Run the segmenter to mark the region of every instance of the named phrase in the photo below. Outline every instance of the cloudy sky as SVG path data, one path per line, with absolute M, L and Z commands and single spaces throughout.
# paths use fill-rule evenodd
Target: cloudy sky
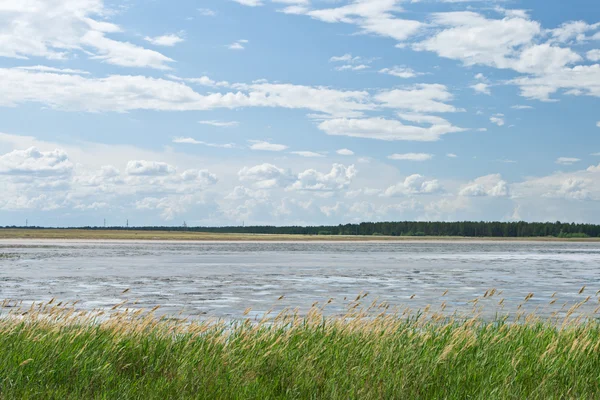
M 29 224 L 51 226 L 102 225 L 104 217 L 109 225 L 168 225 L 313 224 L 332 224 L 372 220 L 487 220 L 570 221 L 600 223 L 600 3 L 594 0 L 206 0 L 202 1 L 0 0 L 0 225 Z

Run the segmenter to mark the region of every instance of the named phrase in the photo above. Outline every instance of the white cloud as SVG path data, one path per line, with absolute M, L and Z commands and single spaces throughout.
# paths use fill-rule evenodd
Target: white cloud
M 587 52 L 586 55 L 587 59 L 591 61 L 596 62 L 600 61 L 600 49 L 595 49 Z
M 347 149 L 343 148 L 345 149 L 340 149 L 336 151 L 337 154 L 345 156 L 350 156 L 354 155 L 354 152 L 351 150 Z
M 494 116 L 490 117 L 490 122 L 497 125 L 497 126 L 501 126 L 500 127 L 505 125 L 504 115 L 502 114 L 495 114 Z
M 168 34 L 155 37 L 146 37 L 143 39 L 154 45 L 159 46 L 163 46 L 170 47 L 174 46 L 179 43 L 184 41 L 183 37 L 179 34 Z
M 174 61 L 160 53 L 136 45 L 128 42 L 111 39 L 105 35 L 122 31 L 118 25 L 98 19 L 111 14 L 105 7 L 102 0 L 68 0 L 62 1 L 28 0 L 24 2 L 5 3 L 0 9 L 0 56 L 17 58 L 41 57 L 46 59 L 61 60 L 76 57 L 82 53 L 87 54 L 93 59 L 99 59 L 111 64 L 128 67 L 146 67 L 160 69 L 168 69 L 168 63 Z
M 251 144 L 250 147 L 251 150 L 274 151 L 276 152 L 278 151 L 282 151 L 288 149 L 288 146 L 280 144 L 275 144 L 264 141 L 250 141 Z
M 198 8 L 198 12 L 201 14 L 199 15 L 213 17 L 217 15 L 216 11 L 213 10 L 208 8 Z
M 208 170 L 188 169 L 181 174 L 182 181 L 191 182 L 200 182 L 206 185 L 211 184 L 215 184 L 218 180 L 216 175 L 209 172 Z
M 236 41 L 229 45 L 228 48 L 232 50 L 243 50 L 245 49 L 245 45 L 250 41 L 243 39 Z
M 450 158 L 457 158 L 458 156 L 456 154 L 452 153 L 447 153 L 446 156 Z
M 354 57 L 349 53 L 347 53 L 341 56 L 333 56 L 328 60 L 331 62 L 348 62 L 359 61 L 361 58 L 358 56 Z
M 351 165 L 347 167 L 341 164 L 333 164 L 331 171 L 328 173 L 322 173 L 313 169 L 309 169 L 297 175 L 297 180 L 288 188 L 292 190 L 309 191 L 332 191 L 346 189 L 356 175 L 357 171 L 354 165 Z
M 0 174 L 13 176 L 26 175 L 45 176 L 70 174 L 74 168 L 65 151 L 58 149 L 53 151 L 45 152 L 41 151 L 34 147 L 24 150 L 15 150 L 0 156 Z
M 161 216 L 164 220 L 171 221 L 177 216 L 186 212 L 193 202 L 193 196 L 189 195 L 183 196 L 169 196 L 160 198 L 154 197 L 147 197 L 141 200 L 135 201 L 135 207 L 139 210 L 161 210 Z
M 338 71 L 344 71 L 348 70 L 353 71 L 358 71 L 370 68 L 369 63 L 372 61 L 366 60 L 359 56 L 353 56 L 349 53 L 342 56 L 334 56 L 330 58 L 329 62 L 339 63 L 343 63 L 343 65 L 337 66 L 334 68 Z
M 378 71 L 379 73 L 391 75 L 396 77 L 408 79 L 409 78 L 413 78 L 417 76 L 424 75 L 423 73 L 419 73 L 410 68 L 406 67 L 399 66 L 395 66 L 391 68 L 384 68 Z
M 174 75 L 168 74 L 167 77 L 174 80 L 188 82 L 204 86 L 215 87 L 226 87 L 230 86 L 229 82 L 225 81 L 216 81 L 212 79 L 207 76 L 203 76 L 199 78 L 181 78 Z
M 544 177 L 530 178 L 522 182 L 515 185 L 515 192 L 518 198 L 546 199 L 561 199 L 581 201 L 596 201 L 600 200 L 600 165 L 596 166 L 592 166 L 586 169 L 568 173 L 558 172 Z M 597 204 L 591 202 L 590 209 L 575 207 L 574 209 L 583 211 L 583 216 L 587 216 L 593 208 L 597 208 Z M 541 204 L 534 204 L 539 209 Z
M 527 105 L 515 105 L 511 106 L 512 109 L 523 110 L 529 109 L 533 109 L 534 107 Z
M 233 143 L 219 144 L 211 143 L 203 141 L 199 141 L 195 139 L 187 137 L 179 137 L 173 139 L 173 143 L 183 144 L 187 144 L 204 145 L 209 147 L 220 148 L 225 148 L 229 149 L 234 148 L 237 146 Z
M 392 160 L 398 160 L 419 161 L 425 161 L 430 160 L 434 157 L 433 156 L 432 154 L 422 153 L 407 153 L 403 154 L 393 154 L 387 157 Z
M 300 109 L 307 109 L 325 114 L 345 116 L 361 116 L 363 111 L 376 109 L 376 105 L 370 102 L 370 94 L 364 91 L 343 91 L 322 87 L 315 87 L 287 84 L 274 84 L 266 82 L 260 82 L 249 84 L 233 84 L 237 92 L 200 94 L 181 81 L 170 80 L 140 76 L 111 75 L 105 78 L 91 78 L 75 75 L 53 74 L 11 68 L 0 69 L 0 106 L 11 106 L 27 102 L 36 102 L 55 109 L 96 112 L 109 111 L 123 112 L 138 110 L 186 111 L 222 108 L 259 107 L 276 107 Z
M 406 89 L 395 89 L 381 92 L 374 96 L 375 99 L 382 103 L 382 106 L 401 110 L 407 110 L 419 113 L 441 113 L 456 112 L 463 111 L 451 105 L 445 103 L 453 99 L 453 95 L 450 93 L 445 85 L 437 84 L 418 84 Z
M 329 23 L 345 23 L 355 25 L 360 28 L 360 33 L 377 35 L 394 39 L 400 42 L 404 41 L 420 31 L 424 24 L 418 21 L 397 18 L 394 13 L 400 10 L 395 0 L 353 0 L 348 4 L 338 7 L 312 10 L 308 8 L 297 8 L 293 10 L 295 13 L 308 15 L 313 18 L 319 20 Z
M 443 57 L 462 61 L 466 66 L 479 65 L 484 65 L 502 69 L 512 69 L 518 72 L 538 75 L 558 71 L 569 65 L 582 60 L 581 56 L 567 48 L 563 48 L 547 43 L 537 44 L 536 40 L 542 35 L 543 31 L 539 23 L 528 19 L 526 15 L 517 15 L 507 16 L 502 19 L 489 19 L 475 12 L 466 11 L 434 14 L 433 22 L 443 29 L 433 36 L 413 46 L 415 50 L 424 51 L 432 51 Z
M 238 3 L 243 5 L 252 7 L 261 6 L 263 5 L 263 2 L 260 0 L 232 0 Z
M 168 175 L 172 174 L 176 172 L 176 168 L 166 163 L 162 162 L 149 161 L 141 160 L 133 160 L 128 162 L 127 166 L 126 171 L 128 175 L 141 176 L 161 176 Z
M 197 122 L 204 125 L 208 125 L 218 127 L 234 127 L 239 125 L 239 121 L 228 121 L 208 120 L 202 120 Z
M 454 126 L 441 118 L 427 127 L 407 125 L 398 120 L 392 120 L 381 118 L 347 119 L 345 118 L 335 118 L 321 122 L 317 127 L 329 135 L 358 137 L 390 141 L 397 141 L 401 140 L 410 141 L 438 141 L 444 134 L 463 131 L 463 129 Z
M 65 74 L 72 74 L 89 75 L 89 72 L 77 69 L 61 68 L 50 67 L 48 66 L 37 65 L 35 66 L 28 66 L 16 67 L 19 69 L 34 71 L 54 73 Z
M 347 65 L 339 66 L 335 68 L 338 71 L 346 71 L 348 70 L 353 71 L 357 71 L 364 70 L 370 68 L 370 66 L 364 64 L 360 64 L 358 65 Z
M 107 63 L 127 67 L 146 67 L 164 70 L 171 69 L 166 63 L 174 61 L 173 60 L 155 51 L 143 48 L 127 42 L 121 42 L 107 38 L 103 33 L 94 31 L 88 31 L 81 39 L 81 43 L 87 46 L 93 47 L 97 50 L 97 54 L 91 58 L 101 60 Z
M 582 95 L 600 97 L 600 64 L 592 65 L 580 65 L 570 68 L 564 68 L 553 73 L 540 76 L 526 76 L 513 79 L 511 83 L 519 86 L 521 90 L 521 95 L 527 98 L 545 101 L 551 101 L 550 96 L 560 90 L 566 90 L 566 93 L 572 95 Z
M 580 161 L 582 161 L 581 160 L 577 158 L 567 157 L 559 157 L 556 161 L 555 163 L 557 164 L 564 165 L 571 165 Z
M 478 13 L 465 11 L 461 12 L 438 13 L 433 15 L 433 23 L 442 29 L 433 36 L 413 46 L 415 49 L 436 52 L 439 56 L 463 61 L 466 66 L 479 64 L 503 68 L 507 68 L 511 64 L 517 48 L 532 43 L 533 39 L 542 32 L 539 23 L 527 19 L 516 17 L 507 17 L 498 20 L 488 19 Z
M 554 41 L 561 43 L 565 43 L 573 41 L 576 42 L 582 42 L 587 39 L 585 33 L 591 30 L 595 30 L 600 28 L 600 23 L 595 24 L 591 25 L 583 21 L 570 21 L 564 23 L 558 28 L 550 30 L 551 35 Z
M 433 194 L 441 192 L 443 189 L 437 180 L 427 180 L 423 175 L 418 174 L 407 176 L 404 181 L 395 185 L 389 187 L 384 191 L 384 196 L 391 197 L 404 195 Z
M 599 129 L 600 127 L 600 121 L 598 121 L 596 125 Z
M 502 179 L 500 174 L 492 174 L 490 175 L 482 176 L 467 184 L 462 187 L 459 193 L 460 196 L 473 197 L 489 196 L 492 197 L 507 197 L 509 194 L 509 190 L 508 183 Z
M 485 83 L 481 82 L 471 86 L 472 89 L 479 93 L 490 95 L 491 95 L 491 92 L 489 88 L 491 86 Z
M 292 179 L 290 173 L 274 165 L 267 163 L 266 163 L 252 167 L 243 167 L 238 173 L 239 180 L 253 183 L 257 188 L 269 189 L 284 185 Z
M 322 157 L 326 156 L 324 154 L 310 151 L 292 151 L 291 154 L 299 155 L 300 156 L 310 158 Z

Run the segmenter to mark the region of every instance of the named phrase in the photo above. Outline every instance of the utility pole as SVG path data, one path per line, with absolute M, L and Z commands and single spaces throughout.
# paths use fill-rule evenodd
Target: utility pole
M 104 228 L 106 228 L 106 218 L 104 218 Z
M 28 219 L 26 219 L 26 225 L 25 225 L 27 229 L 28 225 Z
M 127 218 L 126 226 L 128 229 L 129 225 L 128 220 Z

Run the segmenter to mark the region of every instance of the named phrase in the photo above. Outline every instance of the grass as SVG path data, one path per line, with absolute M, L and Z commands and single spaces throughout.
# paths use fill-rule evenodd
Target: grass
M 274 234 L 241 234 L 174 231 L 147 231 L 125 230 L 93 230 L 71 229 L 13 229 L 5 228 L 0 230 L 0 239 L 70 239 L 93 240 L 169 240 L 192 241 L 415 241 L 440 240 L 463 241 L 478 241 L 482 240 L 505 241 L 600 241 L 600 238 L 556 238 L 550 237 L 528 238 L 479 238 L 432 236 L 357 236 L 331 235 L 306 235 Z
M 16 309 L 0 320 L 0 398 L 80 399 L 85 398 L 122 399 L 284 399 L 390 399 L 394 398 L 509 399 L 600 398 L 600 323 L 576 316 L 577 305 L 562 319 L 541 320 L 532 315 L 520 315 L 518 324 L 502 320 L 484 323 L 476 315 L 466 320 L 450 319 L 426 310 L 412 317 L 389 311 L 387 305 L 374 303 L 365 311 L 357 303 L 351 304 L 345 316 L 325 317 L 316 306 L 304 317 L 288 311 L 267 320 L 230 322 L 214 321 L 189 322 L 155 318 L 152 312 L 114 310 L 111 314 L 78 312 L 73 305 L 51 303 L 36 305 L 26 311 Z

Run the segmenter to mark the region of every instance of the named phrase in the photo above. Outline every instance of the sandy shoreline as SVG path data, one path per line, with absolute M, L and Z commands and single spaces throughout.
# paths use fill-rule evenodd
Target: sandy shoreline
M 31 241 L 116 243 L 123 242 L 160 242 L 179 243 L 246 242 L 286 243 L 301 242 L 328 243 L 335 242 L 344 243 L 353 242 L 386 243 L 392 242 L 403 243 L 462 243 L 513 242 L 600 242 L 600 238 L 574 238 L 570 239 L 550 237 L 527 237 L 519 238 L 485 237 L 413 236 L 356 236 L 334 235 L 330 236 L 320 235 L 240 234 L 168 231 L 103 230 L 33 229 L 0 229 L 0 243 Z

